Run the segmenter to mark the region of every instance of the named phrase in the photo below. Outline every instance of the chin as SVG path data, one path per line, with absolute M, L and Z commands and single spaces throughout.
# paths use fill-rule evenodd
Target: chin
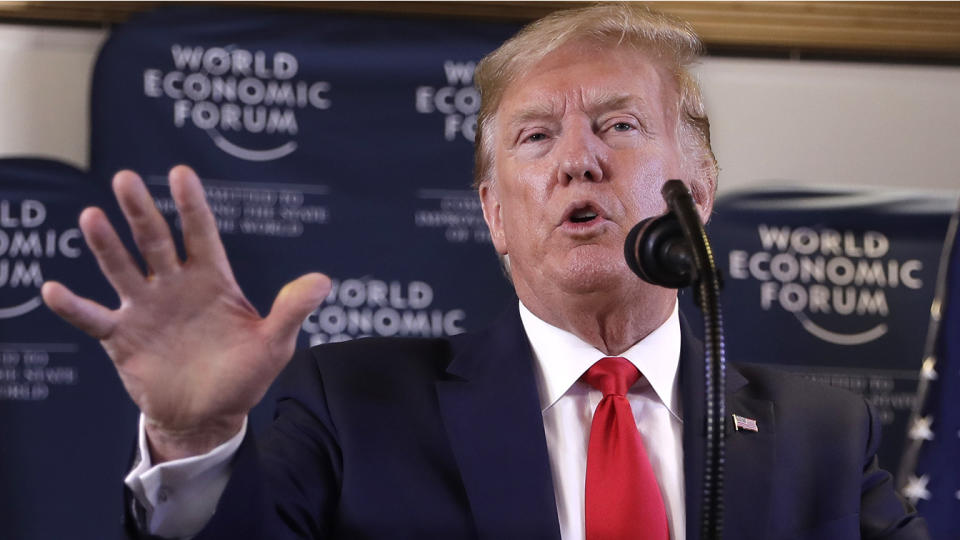
M 625 286 L 629 287 L 633 282 L 640 280 L 626 265 L 622 258 L 579 256 L 571 256 L 557 274 L 557 283 L 563 290 L 573 293 L 582 293 L 599 292 L 607 290 L 614 292 L 622 290 Z

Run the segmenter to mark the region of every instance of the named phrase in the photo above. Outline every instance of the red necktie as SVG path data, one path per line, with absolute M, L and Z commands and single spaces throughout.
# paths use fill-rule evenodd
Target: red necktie
M 606 357 L 597 362 L 583 375 L 582 380 L 602 392 L 603 396 L 594 414 L 589 441 L 586 478 L 585 506 L 586 540 L 669 540 L 669 534 L 665 508 L 656 479 L 634 419 L 630 405 L 625 396 L 627 391 L 640 377 L 638 370 L 626 358 Z

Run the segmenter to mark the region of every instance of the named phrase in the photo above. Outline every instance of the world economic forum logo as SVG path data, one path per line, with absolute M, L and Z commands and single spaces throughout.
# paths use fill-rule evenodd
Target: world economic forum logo
M 415 89 L 415 109 L 420 114 L 442 114 L 444 119 L 443 126 L 443 136 L 446 141 L 463 140 L 474 142 L 477 125 L 477 114 L 480 108 L 481 101 L 478 89 L 473 84 L 473 79 L 476 61 L 464 61 L 446 60 L 443 65 L 443 69 L 446 85 L 440 86 L 422 85 Z
M 177 128 L 192 127 L 205 131 L 220 150 L 236 158 L 251 161 L 272 161 L 288 156 L 297 150 L 296 137 L 299 131 L 298 113 L 307 110 L 327 110 L 333 105 L 327 95 L 331 87 L 328 81 L 310 81 L 299 78 L 299 61 L 295 55 L 280 50 L 272 53 L 242 49 L 234 45 L 207 48 L 173 43 L 170 48 L 173 70 L 150 68 L 143 71 L 143 93 L 150 98 L 172 100 L 172 121 Z
M 332 288 L 320 306 L 304 320 L 301 327 L 309 336 L 311 346 L 325 343 L 345 341 L 362 337 L 439 337 L 459 334 L 465 331 L 463 325 L 467 316 L 466 311 L 462 308 L 445 309 L 436 305 L 434 287 L 424 281 L 416 280 L 405 282 L 364 277 L 332 280 Z
M 891 241 L 886 235 L 875 231 L 842 231 L 824 228 L 777 226 L 759 224 L 757 228 L 761 249 L 756 251 L 734 250 L 729 251 L 729 275 L 730 279 L 753 280 L 759 282 L 759 305 L 764 311 L 780 309 L 793 314 L 808 333 L 824 341 L 841 345 L 862 345 L 876 340 L 888 333 L 887 319 L 891 311 L 888 293 L 897 289 L 918 290 L 924 286 L 920 274 L 924 264 L 918 259 L 899 259 L 891 256 Z
M 9 319 L 25 315 L 42 305 L 39 290 L 44 281 L 43 267 L 44 263 L 60 257 L 75 259 L 81 256 L 82 236 L 78 228 L 59 230 L 47 224 L 47 207 L 39 200 L 25 199 L 21 200 L 0 200 L 0 319 Z

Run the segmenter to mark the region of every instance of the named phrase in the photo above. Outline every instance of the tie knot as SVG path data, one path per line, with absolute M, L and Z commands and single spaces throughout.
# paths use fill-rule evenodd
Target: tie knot
M 639 378 L 640 374 L 636 367 L 627 359 L 620 357 L 605 357 L 597 362 L 583 375 L 582 380 L 594 388 L 601 391 L 604 396 L 612 394 L 617 395 L 625 395 L 627 391 Z

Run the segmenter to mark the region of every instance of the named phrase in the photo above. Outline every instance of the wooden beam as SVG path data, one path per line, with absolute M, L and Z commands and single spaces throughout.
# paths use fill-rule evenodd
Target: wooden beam
M 794 53 L 847 54 L 880 57 L 935 59 L 960 62 L 960 2 L 750 2 L 704 1 L 682 2 L 651 2 L 652 7 L 675 15 L 690 22 L 710 49 L 735 49 L 748 53 L 752 50 L 788 50 Z M 205 2 L 209 4 L 237 7 L 357 13 L 407 17 L 439 17 L 508 22 L 527 22 L 555 10 L 590 5 L 586 2 L 535 2 L 513 1 L 487 2 Z M 91 24 L 100 25 L 122 23 L 137 13 L 158 7 L 163 2 L 66 2 L 0 1 L 0 21 L 55 22 L 61 24 Z

